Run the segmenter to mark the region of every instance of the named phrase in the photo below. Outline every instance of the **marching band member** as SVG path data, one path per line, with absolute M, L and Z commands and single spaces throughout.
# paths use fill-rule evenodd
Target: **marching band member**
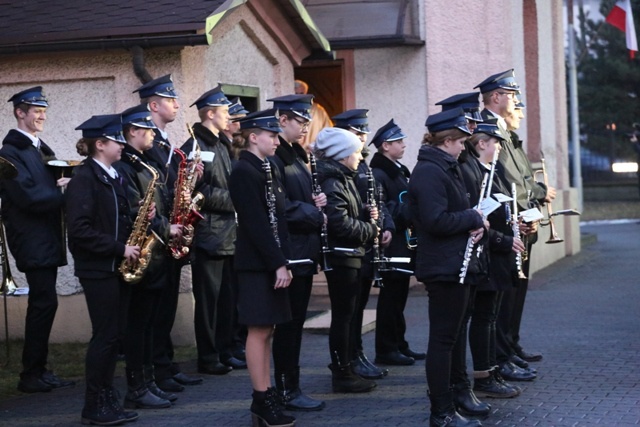
M 61 209 L 64 200 L 60 188 L 66 186 L 70 178 L 55 179 L 51 171 L 46 168 L 44 160 L 55 159 L 55 153 L 37 135 L 43 131 L 48 103 L 40 85 L 17 93 L 8 100 L 13 103 L 13 113 L 17 123 L 16 128 L 9 131 L 4 139 L 0 155 L 14 165 L 18 172 L 15 178 L 3 181 L 1 189 L 2 207 L 2 218 L 5 226 L 8 247 L 15 259 L 18 270 L 24 272 L 29 286 L 29 291 L 22 358 L 23 368 L 17 390 L 28 393 L 43 392 L 74 385 L 72 381 L 61 379 L 47 369 L 49 337 L 58 306 L 56 289 L 57 269 L 67 263 L 63 247 L 63 233 L 61 227 Z
M 430 425 L 434 427 L 451 426 L 480 426 L 480 422 L 462 417 L 455 409 L 450 381 L 452 351 L 458 337 L 458 333 L 465 314 L 469 296 L 469 286 L 458 283 L 466 245 L 469 235 L 477 242 L 484 235 L 484 221 L 480 212 L 470 208 L 466 190 L 457 160 L 464 147 L 464 142 L 470 133 L 462 108 L 428 116 L 426 123 L 428 130 L 409 184 L 409 198 L 412 221 L 417 232 L 418 242 L 415 276 L 425 285 L 429 295 L 429 339 L 426 363 L 428 390 L 431 407 Z
M 76 170 L 67 190 L 67 215 L 69 248 L 74 260 L 75 273 L 82 285 L 92 326 L 92 336 L 86 352 L 86 381 L 85 402 L 82 412 L 82 424 L 110 425 L 124 421 L 133 421 L 139 417 L 135 412 L 125 412 L 119 402 L 113 385 L 119 342 L 124 333 L 131 286 L 122 281 L 118 269 L 123 258 L 135 263 L 140 254 L 140 247 L 125 245 L 131 230 L 132 220 L 126 192 L 126 184 L 111 165 L 120 159 L 123 148 L 126 142 L 122 133 L 121 115 L 92 116 L 75 129 L 82 130 L 83 137 L 77 144 L 80 154 L 89 157 Z
M 239 323 L 247 325 L 246 358 L 253 389 L 251 411 L 254 426 L 292 426 L 296 419 L 282 413 L 281 403 L 276 390 L 272 388 L 270 374 L 271 342 L 274 326 L 291 321 L 291 306 L 288 293 L 292 275 L 286 267 L 290 252 L 287 224 L 285 216 L 285 193 L 280 183 L 273 176 L 268 158 L 274 155 L 279 143 L 278 134 L 281 130 L 275 110 L 264 110 L 246 116 L 239 121 L 245 145 L 229 179 L 230 195 L 237 210 L 238 226 L 234 264 L 238 275 L 238 307 Z
M 331 321 L 329 341 L 333 391 L 347 393 L 368 392 L 377 386 L 375 382 L 361 377 L 353 373 L 350 364 L 353 353 L 353 324 L 360 292 L 360 272 L 365 245 L 374 240 L 379 232 L 377 225 L 371 222 L 378 219 L 378 210 L 372 207 L 367 213 L 354 181 L 358 166 L 362 160 L 361 152 L 363 147 L 361 140 L 351 132 L 338 128 L 325 128 L 318 134 L 313 150 L 318 160 L 318 174 L 320 185 L 327 198 L 326 210 L 329 241 L 331 247 L 358 248 L 355 253 L 331 252 L 329 259 L 333 270 L 325 272 L 331 303 Z

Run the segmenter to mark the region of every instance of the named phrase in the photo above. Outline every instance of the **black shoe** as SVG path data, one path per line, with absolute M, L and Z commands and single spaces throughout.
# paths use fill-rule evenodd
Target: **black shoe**
M 40 380 L 45 383 L 51 386 L 52 389 L 64 388 L 74 386 L 75 382 L 68 380 L 61 379 L 52 372 L 47 370 L 41 375 Z
M 461 413 L 469 416 L 484 417 L 488 416 L 491 410 L 491 406 L 490 404 L 479 401 L 473 391 L 466 387 L 459 390 L 454 389 L 453 398 L 454 404 L 458 411 Z
M 222 360 L 220 361 L 225 365 L 231 367 L 234 369 L 247 369 L 247 362 L 236 358 L 232 356 L 232 357 Z
M 394 351 L 388 353 L 376 355 L 375 362 L 386 365 L 397 365 L 402 366 L 413 365 L 416 361 L 411 357 L 406 356 L 398 351 Z
M 105 390 L 102 390 L 98 393 L 88 393 L 85 397 L 85 403 L 81 415 L 81 424 L 86 425 L 98 425 L 105 426 L 120 425 L 128 421 L 125 417 L 124 412 L 119 413 L 114 410 L 111 403 L 105 394 Z
M 239 360 L 246 361 L 246 354 L 244 346 L 241 346 L 232 351 L 232 356 Z
M 388 375 L 389 371 L 388 369 L 379 367 L 377 366 L 367 358 L 366 354 L 361 350 L 357 352 L 357 357 L 361 360 L 364 365 L 375 371 L 380 371 L 385 377 Z
M 533 352 L 528 352 L 523 349 L 520 349 L 520 350 L 516 352 L 517 356 L 524 360 L 528 362 L 536 362 L 542 360 L 543 357 L 541 353 Z
M 378 385 L 373 381 L 362 378 L 352 372 L 350 365 L 342 366 L 335 366 L 332 364 L 328 366 L 332 372 L 332 388 L 334 393 L 362 393 L 371 391 Z
M 510 356 L 509 361 L 518 367 L 526 371 L 533 372 L 531 373 L 537 374 L 537 370 L 529 365 L 529 363 L 522 359 L 518 356 L 514 354 Z
M 519 396 L 522 392 L 522 390 L 519 386 L 506 382 L 504 379 L 500 374 L 497 368 L 497 367 L 491 371 L 493 377 L 496 381 L 509 389 L 512 389 L 516 391 Z
M 402 350 L 399 351 L 405 356 L 413 358 L 415 360 L 425 360 L 426 358 L 426 353 L 420 352 L 416 352 L 412 350 L 409 348 Z
M 125 422 L 129 422 L 136 421 L 139 417 L 138 413 L 133 411 L 125 411 L 119 401 L 120 397 L 119 392 L 112 386 L 102 390 L 105 394 L 105 399 L 108 404 L 113 412 L 119 415 Z
M 220 362 L 216 362 L 208 365 L 198 365 L 198 372 L 202 374 L 211 375 L 223 375 L 227 374 L 234 369 L 230 366 L 226 366 Z
M 167 408 L 171 407 L 171 402 L 161 398 L 152 393 L 147 387 L 142 370 L 137 370 L 125 369 L 127 380 L 128 391 L 125 396 L 124 403 L 124 408 L 129 409 L 134 409 L 138 408 L 145 409 L 152 409 Z
M 473 389 L 476 395 L 481 397 L 500 398 L 510 398 L 518 396 L 521 392 L 519 390 L 497 381 L 494 375 L 490 374 L 489 377 L 483 378 L 476 378 L 474 381 L 474 385 Z
M 481 421 L 468 419 L 462 416 L 456 411 L 453 411 L 449 413 L 439 413 L 435 414 L 432 412 L 430 416 L 430 427 L 482 427 Z
M 157 380 L 156 385 L 162 390 L 166 392 L 172 392 L 170 393 L 180 392 L 184 391 L 185 387 L 180 384 L 173 378 L 165 378 L 167 379 Z
M 298 388 L 294 390 L 287 390 L 280 394 L 280 398 L 284 404 L 285 409 L 291 411 L 296 411 L 309 412 L 322 410 L 325 406 L 325 402 L 323 401 L 317 400 L 307 395 L 303 394 L 301 390 Z
M 30 377 L 21 379 L 18 384 L 17 389 L 22 392 L 27 393 L 50 392 L 53 388 L 51 385 L 46 383 L 39 378 L 35 377 Z
M 357 357 L 351 361 L 351 366 L 353 373 L 363 378 L 368 379 L 381 379 L 385 377 L 384 372 L 379 368 L 374 365 L 370 365 L 365 363 L 360 357 Z
M 203 382 L 203 378 L 199 377 L 191 376 L 181 372 L 177 372 L 179 373 L 174 374 L 172 378 L 174 381 L 181 385 L 189 386 L 202 384 L 201 383 Z
M 270 388 L 265 392 L 259 392 L 254 390 L 252 397 L 253 399 L 250 409 L 252 416 L 252 426 L 267 426 L 290 427 L 295 424 L 295 418 L 282 413 L 282 408 L 278 402 L 277 393 Z
M 537 375 L 531 372 L 524 370 L 509 362 L 504 362 L 499 367 L 499 373 L 505 380 L 510 381 L 531 381 L 535 379 Z

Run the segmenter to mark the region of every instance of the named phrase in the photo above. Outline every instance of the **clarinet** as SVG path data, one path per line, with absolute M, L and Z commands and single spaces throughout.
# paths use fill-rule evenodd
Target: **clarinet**
M 512 202 L 511 223 L 512 227 L 513 237 L 516 238 L 520 236 L 520 232 L 518 222 L 518 209 L 516 187 L 516 183 L 511 183 Z M 526 279 L 526 275 L 524 273 L 522 269 L 523 261 L 522 253 L 518 252 L 516 255 L 516 265 L 519 279 Z
M 326 255 L 331 252 L 328 242 L 328 235 L 327 224 L 323 221 L 321 229 L 321 245 L 322 263 L 321 267 L 322 271 L 331 271 L 332 269 Z M 313 153 L 309 153 L 309 157 L 312 180 L 312 191 L 314 196 L 319 195 L 322 191 L 318 181 L 316 157 Z M 318 210 L 324 214 L 324 209 L 320 206 Z
M 278 231 L 278 219 L 276 213 L 276 197 L 272 187 L 273 182 L 271 165 L 267 158 L 263 163 L 263 170 L 265 173 L 266 178 L 265 191 L 269 220 L 273 235 L 274 238 L 278 247 L 281 247 L 281 243 Z M 302 264 L 311 264 L 314 262 L 310 259 L 297 259 L 295 260 L 287 260 L 287 265 Z
M 374 239 L 372 248 L 373 252 L 373 258 L 372 262 L 373 272 L 373 287 L 381 288 L 384 287 L 382 278 L 380 274 L 381 263 L 383 262 L 381 258 L 380 247 L 380 232 L 381 228 L 379 222 L 371 218 L 371 223 L 377 226 L 379 230 Z M 372 169 L 367 169 L 367 181 L 368 185 L 367 192 L 367 203 L 370 209 L 376 208 L 377 204 L 375 194 L 375 181 L 373 176 Z

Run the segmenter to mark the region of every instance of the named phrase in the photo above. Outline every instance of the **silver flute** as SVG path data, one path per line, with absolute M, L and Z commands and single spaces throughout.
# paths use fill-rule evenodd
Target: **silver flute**
M 516 184 L 512 182 L 511 187 L 512 202 L 511 217 L 511 223 L 513 235 L 514 238 L 520 238 L 520 232 L 518 220 L 518 208 L 517 201 Z M 516 265 L 519 279 L 526 279 L 526 275 L 524 273 L 522 269 L 523 261 L 523 257 L 521 252 L 517 252 L 516 257 Z

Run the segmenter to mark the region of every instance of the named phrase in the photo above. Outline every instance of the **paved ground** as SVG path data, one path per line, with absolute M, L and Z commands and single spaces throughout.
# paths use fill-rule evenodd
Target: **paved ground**
M 482 423 L 486 426 L 640 426 L 640 291 L 638 276 L 638 255 L 640 251 L 640 223 L 583 226 L 583 231 L 597 234 L 597 243 L 586 247 L 578 256 L 567 258 L 540 272 L 533 279 L 525 313 L 523 331 L 525 347 L 544 352 L 545 358 L 536 365 L 540 377 L 532 383 L 524 383 L 522 396 L 509 400 L 491 400 L 492 414 Z M 391 369 L 389 376 L 380 382 L 373 393 L 361 395 L 340 395 L 331 393 L 326 336 L 305 334 L 303 346 L 303 387 L 305 391 L 327 401 L 327 408 L 322 412 L 298 414 L 298 426 L 418 426 L 428 424 L 428 409 L 423 365 Z M 188 388 L 172 408 L 154 411 L 144 410 L 134 426 L 249 426 L 250 383 L 246 371 L 237 371 L 223 377 L 208 377 L 203 385 Z M 52 425 L 59 426 L 78 425 L 83 388 L 81 383 L 76 388 L 38 395 L 27 395 L 0 402 L 0 425 L 13 426 Z M 424 349 L 427 341 L 427 298 L 422 288 L 418 287 L 412 291 L 406 314 L 409 327 L 409 340 L 415 349 Z M 365 345 L 370 355 L 373 350 L 373 333 L 365 334 Z M 327 302 L 317 298 L 313 303 L 316 309 Z M 539 244 L 534 250 L 544 250 L 544 244 Z M 124 390 L 123 380 L 119 377 L 119 387 Z

